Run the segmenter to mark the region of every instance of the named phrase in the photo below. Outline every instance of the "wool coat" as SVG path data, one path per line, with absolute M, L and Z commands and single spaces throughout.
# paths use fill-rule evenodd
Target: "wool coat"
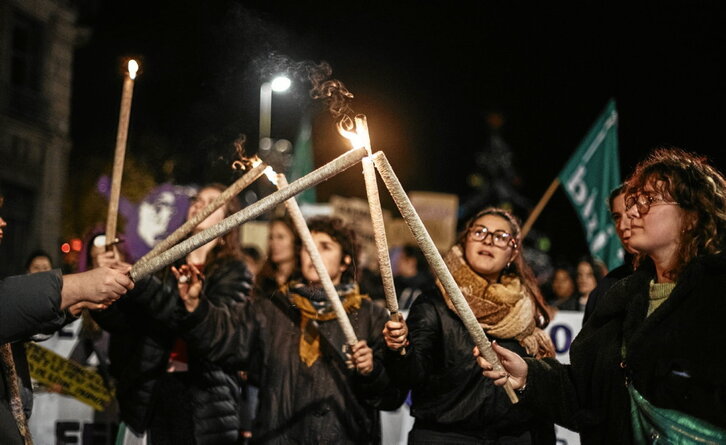
M 649 284 L 656 274 L 651 264 L 645 264 L 629 276 L 616 283 L 598 302 L 593 313 L 572 344 L 570 355 L 571 365 L 564 365 L 552 359 L 538 360 L 526 359 L 529 367 L 524 401 L 567 428 L 580 432 L 582 444 L 633 444 L 629 397 L 625 385 L 627 377 L 642 395 L 656 407 L 675 410 L 711 423 L 721 428 L 726 428 L 726 361 L 722 354 L 726 340 L 724 325 L 726 318 L 726 254 L 698 256 L 681 273 L 669 298 L 647 318 Z

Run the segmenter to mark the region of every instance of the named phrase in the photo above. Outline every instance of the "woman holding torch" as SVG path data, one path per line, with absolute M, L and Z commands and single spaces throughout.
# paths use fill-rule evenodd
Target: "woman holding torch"
M 571 365 L 563 365 L 555 360 L 522 359 L 499 347 L 494 348 L 508 374 L 491 370 L 490 364 L 482 358 L 478 359 L 486 375 L 499 385 L 509 380 L 514 388 L 524 389 L 523 402 L 545 412 L 559 424 L 580 432 L 582 444 L 707 443 L 726 443 L 726 363 L 721 356 L 726 337 L 723 325 L 726 314 L 726 255 L 724 251 L 726 227 L 726 179 L 702 158 L 678 149 L 658 149 L 638 165 L 625 186 L 625 209 L 631 225 L 629 245 L 637 251 L 634 273 L 616 283 L 596 305 L 594 311 L 572 344 L 570 354 Z
M 513 405 L 505 393 L 480 375 L 481 371 L 471 356 L 472 343 L 469 335 L 445 291 L 441 288 L 419 296 L 412 306 L 406 322 L 388 321 L 385 326 L 384 337 L 389 350 L 386 355 L 387 368 L 403 389 L 411 389 L 411 414 L 416 419 L 409 436 L 409 444 L 453 444 L 514 443 L 519 444 L 554 443 L 554 425 L 519 405 Z M 487 336 L 515 354 L 533 357 L 554 357 L 554 348 L 549 338 L 542 330 L 549 320 L 546 308 L 532 272 L 521 256 L 520 225 L 513 215 L 502 209 L 486 208 L 470 220 L 445 258 L 448 267 Z M 405 347 L 406 353 L 402 356 L 398 351 Z
M 192 269 L 200 275 L 199 290 L 211 304 L 222 307 L 246 300 L 251 292 L 252 279 L 243 261 L 237 231 L 233 230 L 189 253 L 185 259 L 155 276 L 138 281 L 135 291 L 109 310 L 93 313 L 94 319 L 110 333 L 110 372 L 118 380 L 117 394 L 123 426 L 120 430 L 121 443 L 131 443 L 145 436 L 149 443 L 202 444 L 235 444 L 238 439 L 238 399 L 242 383 L 237 370 L 222 368 L 193 353 L 182 340 L 178 322 L 182 313 L 177 306 L 179 286 L 187 288 L 185 272 Z M 191 219 L 225 190 L 223 184 L 210 184 L 200 189 L 189 207 L 187 219 Z M 233 198 L 197 225 L 193 233 L 206 229 L 239 210 L 241 204 Z M 102 261 L 113 262 L 113 251 L 98 257 Z
M 360 293 L 354 278 L 355 265 L 359 250 L 354 231 L 337 218 L 320 217 L 309 220 L 308 224 L 312 237 L 359 340 L 353 347 L 347 350 L 346 339 L 320 283 L 320 278 L 306 250 L 301 253 L 302 281 L 291 281 L 268 297 L 257 298 L 229 309 L 214 306 L 193 291 L 197 280 L 193 275 L 188 291 L 180 294 L 190 315 L 184 323 L 188 331 L 186 337 L 192 350 L 219 365 L 249 367 L 250 381 L 259 387 L 258 408 L 253 425 L 252 443 L 278 444 L 301 443 L 342 444 L 375 444 L 381 441 L 379 409 L 396 409 L 403 401 L 403 393 L 387 391 L 389 381 L 382 363 L 384 345 L 381 332 L 388 316 L 385 310 Z

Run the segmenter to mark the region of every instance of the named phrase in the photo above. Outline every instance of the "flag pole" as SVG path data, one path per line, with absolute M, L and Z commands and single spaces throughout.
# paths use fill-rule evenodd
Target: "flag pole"
M 545 206 L 548 202 L 556 190 L 560 183 L 559 177 L 556 177 L 552 182 L 543 195 L 533 210 L 528 217 L 525 223 L 522 228 L 521 233 L 521 238 L 522 240 L 526 237 L 532 226 Z

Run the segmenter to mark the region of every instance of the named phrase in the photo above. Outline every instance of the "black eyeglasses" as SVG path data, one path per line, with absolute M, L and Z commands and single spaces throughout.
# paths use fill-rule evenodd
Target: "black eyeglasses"
M 502 230 L 491 231 L 484 226 L 474 226 L 469 231 L 469 238 L 474 241 L 483 242 L 491 235 L 492 244 L 497 247 L 506 248 L 511 245 L 514 249 L 518 246 L 512 234 Z
M 625 207 L 626 211 L 630 210 L 633 206 L 637 206 L 638 213 L 641 215 L 647 214 L 650 208 L 655 205 L 679 205 L 679 202 L 670 201 L 666 201 L 664 197 L 660 194 L 649 192 L 639 192 L 635 194 L 625 197 Z

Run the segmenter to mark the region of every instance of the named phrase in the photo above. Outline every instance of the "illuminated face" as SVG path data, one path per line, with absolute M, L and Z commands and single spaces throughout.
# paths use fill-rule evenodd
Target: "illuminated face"
M 270 260 L 274 263 L 277 264 L 285 263 L 294 261 L 295 249 L 295 239 L 293 233 L 287 225 L 278 221 L 273 223 L 268 234 L 268 247 Z
M 649 256 L 655 260 L 660 259 L 667 261 L 674 256 L 679 246 L 682 234 L 686 228 L 687 214 L 682 208 L 657 192 L 653 184 L 647 184 L 643 190 L 653 201 L 645 214 L 641 214 L 637 205 L 633 205 L 626 211 L 631 220 L 631 232 L 630 243 L 631 247 Z
M 630 227 L 630 218 L 627 216 L 625 208 L 625 196 L 624 193 L 615 197 L 612 203 L 611 216 L 616 229 L 616 232 L 624 248 L 628 253 L 635 254 L 636 252 L 630 245 L 631 228 Z
M 569 273 L 565 270 L 561 269 L 557 269 L 553 274 L 552 283 L 552 290 L 557 298 L 561 298 L 570 297 L 574 293 L 575 289 L 574 281 Z
M 582 295 L 588 295 L 596 287 L 597 283 L 595 276 L 595 273 L 591 266 L 588 262 L 582 261 L 578 263 L 577 270 L 577 284 L 578 292 Z
M 500 274 L 506 265 L 516 257 L 517 252 L 511 242 L 504 246 L 500 245 L 495 245 L 495 234 L 500 233 L 512 234 L 512 229 L 508 221 L 504 218 L 498 215 L 488 214 L 477 219 L 472 225 L 464 246 L 464 256 L 470 268 L 483 277 L 490 281 L 497 281 Z M 481 231 L 485 229 L 490 233 L 480 241 L 475 240 L 472 234 L 473 229 Z
M 350 257 L 343 255 L 342 246 L 327 233 L 319 232 L 312 232 L 312 237 L 317 247 L 324 265 L 334 285 L 340 284 L 340 282 L 343 272 L 349 267 Z M 320 281 L 316 270 L 306 249 L 302 249 L 301 256 L 301 265 L 303 277 L 310 283 L 319 283 Z
M 191 219 L 200 211 L 215 200 L 221 193 L 220 191 L 215 188 L 204 188 L 198 192 L 196 196 L 192 198 L 190 206 L 187 213 L 187 220 Z M 223 204 L 197 225 L 194 230 L 194 234 L 206 229 L 222 221 L 225 217 L 224 208 Z
M 48 257 L 43 256 L 39 256 L 32 259 L 27 272 L 31 274 L 33 273 L 47 271 L 51 270 L 52 266 L 50 261 Z

